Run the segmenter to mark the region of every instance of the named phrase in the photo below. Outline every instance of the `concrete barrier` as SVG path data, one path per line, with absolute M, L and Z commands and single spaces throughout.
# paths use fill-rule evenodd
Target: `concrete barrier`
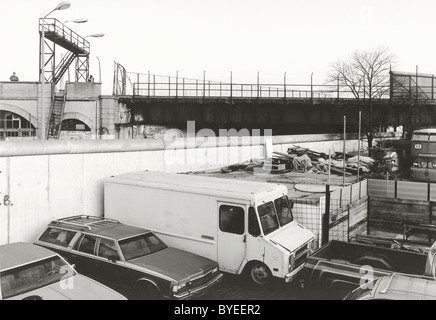
M 127 172 L 146 170 L 169 172 L 182 172 L 208 170 L 253 159 L 263 158 L 265 154 L 265 139 L 257 137 L 239 139 L 225 138 L 191 139 L 168 141 L 150 139 L 140 140 L 73 140 L 0 142 L 0 244 L 22 241 L 33 241 L 49 221 L 67 216 L 85 214 L 103 216 L 103 182 L 106 177 Z M 339 152 L 338 140 L 333 140 L 327 135 L 306 135 L 299 137 L 272 137 L 273 149 L 285 152 L 289 146 L 296 144 L 324 153 L 327 148 L 335 148 Z M 355 151 L 356 142 L 348 141 L 347 151 Z

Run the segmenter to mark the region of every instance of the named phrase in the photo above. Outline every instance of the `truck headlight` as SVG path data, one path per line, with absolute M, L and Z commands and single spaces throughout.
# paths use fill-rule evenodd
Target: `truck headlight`
M 294 255 L 290 255 L 289 258 L 288 272 L 292 271 L 294 268 Z
M 313 240 L 309 242 L 308 246 L 309 254 L 313 253 L 314 250 L 315 252 L 315 241 Z

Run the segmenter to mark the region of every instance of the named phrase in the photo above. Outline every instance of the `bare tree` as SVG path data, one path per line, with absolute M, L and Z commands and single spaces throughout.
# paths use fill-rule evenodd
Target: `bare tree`
M 360 110 L 362 106 L 362 100 L 368 101 L 369 107 L 369 123 L 364 126 L 368 140 L 368 145 L 371 149 L 376 128 L 373 117 L 373 101 L 381 98 L 387 94 L 389 90 L 389 70 L 394 66 L 396 59 L 395 55 L 388 53 L 388 49 L 384 47 L 379 47 L 369 51 L 357 51 L 351 54 L 348 60 L 340 60 L 333 63 L 331 72 L 328 75 L 327 82 L 337 84 L 341 89 L 345 89 L 351 93 L 357 101 Z

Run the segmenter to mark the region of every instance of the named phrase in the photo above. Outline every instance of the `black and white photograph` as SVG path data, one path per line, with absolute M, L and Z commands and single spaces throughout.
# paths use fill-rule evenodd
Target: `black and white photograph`
M 401 300 L 436 300 L 436 62 L 432 40 L 436 2 L 429 0 L 408 1 L 378 0 L 267 0 L 75 0 L 1 1 L 0 6 L 0 203 L 0 300 L 141 300 L 149 309 L 156 305 L 168 317 L 221 318 L 243 316 L 266 318 L 273 307 L 290 313 L 302 301 Z

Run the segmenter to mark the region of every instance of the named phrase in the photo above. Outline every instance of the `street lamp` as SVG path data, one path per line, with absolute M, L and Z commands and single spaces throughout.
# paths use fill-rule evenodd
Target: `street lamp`
M 98 105 L 96 100 L 95 102 L 95 138 L 97 141 L 98 137 Z M 85 36 L 84 38 L 93 37 L 95 38 L 102 37 L 106 34 L 102 33 L 95 33 L 97 34 L 93 34 Z M 101 74 L 100 61 L 98 57 L 97 58 L 99 65 L 99 82 L 101 82 Z
M 102 37 L 106 34 L 102 33 L 97 33 L 95 34 L 89 35 L 84 37 L 84 38 L 93 37 L 95 38 Z M 99 82 L 101 82 L 101 72 L 100 61 L 98 57 L 97 58 L 99 65 Z
M 40 139 L 45 140 L 46 138 L 45 120 L 44 103 L 44 97 L 45 75 L 45 27 L 43 22 L 41 33 L 41 63 L 40 77 L 41 89 L 41 120 Z M 51 13 L 57 10 L 64 10 L 69 8 L 71 4 L 68 0 L 60 3 L 51 11 L 45 15 L 43 19 L 47 18 Z
M 45 16 L 43 17 L 45 18 L 53 12 L 57 10 L 64 10 L 69 8 L 71 4 L 69 1 L 66 1 L 59 3 L 56 7 Z
M 70 22 L 73 23 L 84 23 L 88 22 L 88 19 L 86 18 L 77 18 L 79 19 L 70 20 L 63 22 L 63 24 L 70 23 Z
M 106 34 L 102 33 L 98 33 L 90 35 L 84 37 L 84 38 L 91 37 L 102 37 Z

